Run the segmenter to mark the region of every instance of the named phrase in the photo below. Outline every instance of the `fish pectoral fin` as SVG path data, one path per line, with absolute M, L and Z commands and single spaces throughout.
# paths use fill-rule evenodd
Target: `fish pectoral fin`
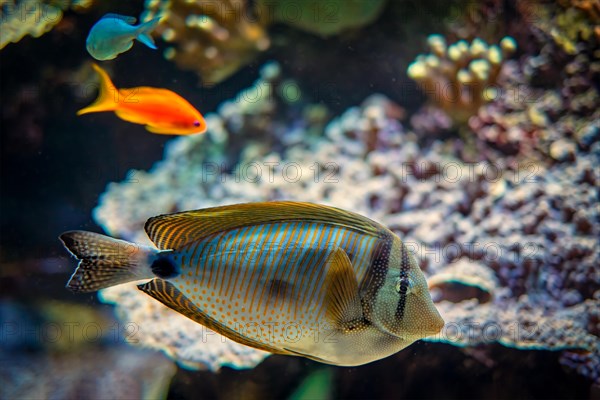
M 275 348 L 253 339 L 245 337 L 241 334 L 209 316 L 205 313 L 171 283 L 161 279 L 155 279 L 145 284 L 138 285 L 139 289 L 157 300 L 173 310 L 210 329 L 239 343 L 265 351 L 273 353 L 283 354 L 287 354 L 287 351 Z
M 355 272 L 350 260 L 344 250 L 340 248 L 336 248 L 329 256 L 326 262 L 326 274 L 324 284 L 325 296 L 324 301 L 325 313 L 326 317 L 333 326 L 343 331 L 351 331 L 357 328 L 364 320 L 363 312 Z

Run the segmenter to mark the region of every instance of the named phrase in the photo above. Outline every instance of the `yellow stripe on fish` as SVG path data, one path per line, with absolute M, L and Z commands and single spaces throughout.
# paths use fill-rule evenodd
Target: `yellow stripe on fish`
M 399 238 L 382 225 L 355 213 L 316 204 L 293 202 L 265 202 L 233 205 L 153 217 L 145 225 L 146 232 L 159 249 L 142 246 L 126 255 L 108 250 L 110 241 L 121 247 L 125 242 L 92 233 L 75 231 L 61 235 L 64 244 L 81 262 L 68 284 L 72 291 L 90 291 L 120 283 L 147 278 L 152 280 L 139 288 L 172 309 L 240 343 L 276 353 L 305 356 L 326 363 L 341 365 L 359 365 L 391 355 L 421 338 L 439 332 L 444 323 L 431 300 L 424 277 L 415 261 Z

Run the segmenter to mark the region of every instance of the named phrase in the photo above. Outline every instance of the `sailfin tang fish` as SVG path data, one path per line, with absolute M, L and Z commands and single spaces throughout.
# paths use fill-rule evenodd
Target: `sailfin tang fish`
M 188 102 L 180 96 L 170 90 L 148 87 L 140 87 L 125 89 L 117 89 L 106 72 L 94 63 L 93 67 L 100 77 L 99 94 L 94 103 L 78 111 L 77 115 L 99 112 L 112 111 L 123 120 L 139 124 L 145 125 L 147 130 L 154 133 L 163 134 L 183 135 L 201 133 L 206 132 L 206 123 L 202 115 Z
M 154 41 L 150 35 L 159 22 L 161 17 L 158 17 L 134 27 L 137 18 L 115 14 L 106 14 L 92 27 L 86 41 L 86 47 L 91 56 L 98 60 L 110 60 L 116 58 L 118 54 L 128 51 L 133 45 L 133 41 L 136 39 L 152 49 L 157 49 Z
M 361 215 L 331 207 L 302 202 L 264 202 L 232 205 L 151 217 L 145 225 L 145 230 L 157 249 L 80 231 L 66 232 L 61 237 L 65 247 L 81 261 L 67 286 L 75 292 L 86 292 L 134 280 L 150 279 L 138 288 L 175 311 L 240 343 L 274 353 L 302 356 L 325 363 L 345 366 L 360 365 L 392 355 L 419 339 L 439 332 L 444 323 L 430 297 L 424 275 L 402 241 L 387 228 Z M 128 246 L 129 252 L 116 250 Z

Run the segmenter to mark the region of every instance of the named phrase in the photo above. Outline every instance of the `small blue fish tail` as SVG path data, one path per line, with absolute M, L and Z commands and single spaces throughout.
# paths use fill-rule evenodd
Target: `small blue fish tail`
M 162 17 L 158 17 L 139 25 L 137 29 L 138 34 L 136 39 L 147 46 L 153 49 L 157 49 L 157 48 L 153 39 L 150 35 L 151 31 L 155 29 L 159 22 Z

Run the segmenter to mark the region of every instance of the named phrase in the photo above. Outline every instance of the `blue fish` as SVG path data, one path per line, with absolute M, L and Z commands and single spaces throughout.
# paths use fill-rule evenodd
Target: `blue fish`
M 135 26 L 136 18 L 111 13 L 104 16 L 92 27 L 86 41 L 86 47 L 91 56 L 98 60 L 110 60 L 116 58 L 118 54 L 122 53 L 130 49 L 133 45 L 133 40 L 136 39 L 152 49 L 156 49 L 154 41 L 149 34 L 157 25 L 161 17 L 158 17 L 139 25 Z

